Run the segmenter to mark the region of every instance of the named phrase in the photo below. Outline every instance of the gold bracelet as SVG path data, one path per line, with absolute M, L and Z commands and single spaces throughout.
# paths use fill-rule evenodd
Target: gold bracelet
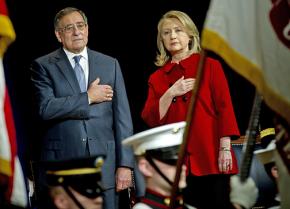
M 220 151 L 231 151 L 231 149 L 226 147 L 222 147 L 221 146 Z

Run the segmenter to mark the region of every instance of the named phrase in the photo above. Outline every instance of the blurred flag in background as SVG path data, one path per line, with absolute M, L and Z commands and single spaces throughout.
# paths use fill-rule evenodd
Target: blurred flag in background
M 283 117 L 290 123 L 290 28 L 290 6 L 287 0 L 212 0 L 205 21 L 201 39 L 203 48 L 213 51 L 224 59 L 231 68 L 251 82 L 263 96 L 265 101 L 272 109 Z
M 13 113 L 12 108 L 10 102 L 8 91 L 6 86 L 5 79 L 3 64 L 3 60 L 4 54 L 8 46 L 14 41 L 16 36 L 14 31 L 13 26 L 9 18 L 5 0 L 0 0 L 0 174 L 2 178 L 1 183 L 8 186 L 0 195 L 5 198 L 8 203 L 12 204 L 17 206 L 26 207 L 28 203 L 27 196 L 27 192 L 23 172 L 19 159 L 17 155 L 17 149 L 16 132 L 13 119 Z
M 207 14 L 202 33 L 202 48 L 210 50 L 222 57 L 232 69 L 244 77 L 253 84 L 263 97 L 264 100 L 269 107 L 284 118 L 290 125 L 290 25 L 290 0 L 211 0 L 209 9 Z M 277 149 L 280 154 L 275 156 L 275 161 L 279 171 L 278 186 L 281 199 L 281 209 L 290 208 L 289 190 L 290 174 L 290 145 L 289 128 L 284 136 L 283 140 L 276 140 Z

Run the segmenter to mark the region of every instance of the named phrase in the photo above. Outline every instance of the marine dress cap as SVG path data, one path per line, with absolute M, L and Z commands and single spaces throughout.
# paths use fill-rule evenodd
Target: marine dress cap
M 265 149 L 261 149 L 254 151 L 254 153 L 260 161 L 261 163 L 265 164 L 273 162 L 275 162 L 274 155 L 274 151 L 276 148 L 276 143 L 275 145 L 276 140 L 275 139 L 271 141 Z
M 132 146 L 134 151 L 134 154 L 138 156 L 139 155 L 143 155 L 147 152 L 151 150 L 157 150 L 155 149 L 163 150 L 161 149 L 166 150 L 166 148 L 179 146 L 182 143 L 184 130 L 186 123 L 187 122 L 181 121 L 183 122 L 179 122 L 165 125 L 153 128 L 136 134 L 130 137 L 125 139 L 122 143 L 123 145 Z
M 71 187 L 83 195 L 90 198 L 94 198 L 101 195 L 103 191 L 101 183 L 101 170 L 104 160 L 104 156 L 93 156 L 95 157 L 81 158 L 62 161 L 49 161 L 43 162 L 46 170 L 46 181 L 49 186 L 58 186 Z

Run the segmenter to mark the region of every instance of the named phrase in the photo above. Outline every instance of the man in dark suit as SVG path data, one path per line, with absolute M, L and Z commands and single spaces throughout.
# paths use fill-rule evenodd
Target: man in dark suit
M 63 160 L 77 157 L 81 157 L 95 155 L 106 155 L 106 160 L 103 167 L 103 184 L 105 189 L 104 196 L 105 209 L 113 209 L 117 208 L 117 197 L 116 192 L 126 189 L 131 185 L 132 181 L 131 172 L 134 162 L 134 157 L 131 149 L 122 146 L 121 141 L 133 133 L 131 116 L 124 82 L 121 70 L 118 62 L 116 59 L 98 52 L 91 50 L 86 46 L 88 41 L 88 25 L 86 16 L 81 10 L 69 7 L 58 12 L 55 17 L 54 24 L 56 37 L 63 47 L 51 53 L 36 59 L 32 64 L 32 81 L 38 114 L 44 123 L 45 127 L 41 144 L 41 152 L 40 160 Z

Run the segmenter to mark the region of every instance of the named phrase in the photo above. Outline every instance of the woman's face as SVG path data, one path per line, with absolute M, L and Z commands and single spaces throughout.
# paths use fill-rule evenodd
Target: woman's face
M 189 44 L 190 38 L 186 32 L 184 27 L 178 19 L 174 18 L 167 18 L 169 19 L 165 19 L 163 25 L 162 23 L 161 32 L 161 37 L 165 48 L 169 51 L 172 56 L 178 54 L 186 53 L 189 49 Z

